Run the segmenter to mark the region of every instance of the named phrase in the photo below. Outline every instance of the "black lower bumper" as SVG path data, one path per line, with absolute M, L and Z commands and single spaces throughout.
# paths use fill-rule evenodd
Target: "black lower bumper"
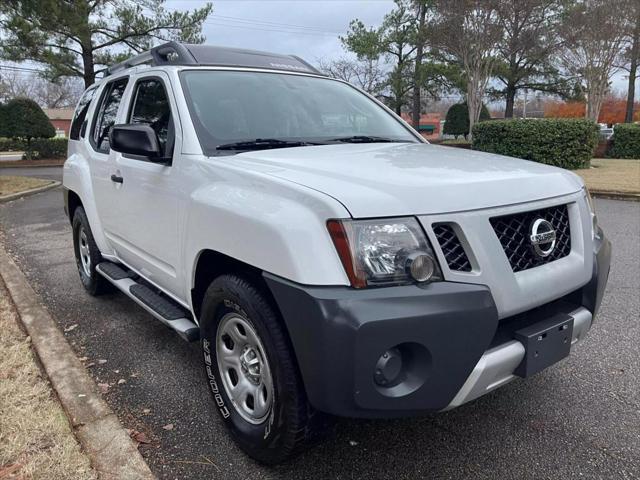
M 594 318 L 599 310 L 609 276 L 612 250 L 611 242 L 605 236 L 602 229 L 598 228 L 597 234 L 595 238 L 595 258 L 592 277 L 590 281 L 582 290 L 582 305 L 593 313 Z
M 446 282 L 433 283 L 426 286 L 404 286 L 359 290 L 343 287 L 316 287 L 302 286 L 265 273 L 265 278 L 283 315 L 295 352 L 310 402 L 317 409 L 336 415 L 354 417 L 396 417 L 440 410 L 448 406 L 467 379 L 483 353 L 497 340 L 500 324 L 496 307 L 488 287 L 481 285 Z M 593 279 L 572 297 L 593 313 L 598 309 L 608 277 L 611 249 L 610 243 L 602 235 L 596 246 Z M 384 352 L 394 352 L 400 356 L 404 370 L 395 384 L 382 385 L 375 379 Z

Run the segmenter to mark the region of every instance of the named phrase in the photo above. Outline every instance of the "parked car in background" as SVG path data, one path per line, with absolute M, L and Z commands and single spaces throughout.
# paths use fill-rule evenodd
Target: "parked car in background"
M 590 196 L 581 179 L 567 170 L 491 154 L 431 145 L 383 104 L 347 83 L 328 78 L 297 57 L 217 47 L 168 43 L 109 69 L 107 76 L 85 92 L 74 114 L 64 172 L 65 209 L 72 224 L 74 249 L 80 280 L 93 296 L 114 286 L 186 340 L 201 341 L 203 368 L 215 407 L 242 450 L 263 463 L 279 463 L 317 439 L 330 415 L 388 419 L 456 408 L 520 377 L 529 377 L 565 358 L 592 326 L 608 278 L 611 247 L 598 223 Z
M 600 124 L 600 128 L 599 132 L 600 138 L 601 138 L 605 140 L 609 140 L 613 137 L 614 131 L 613 127 L 609 127 L 605 124 Z

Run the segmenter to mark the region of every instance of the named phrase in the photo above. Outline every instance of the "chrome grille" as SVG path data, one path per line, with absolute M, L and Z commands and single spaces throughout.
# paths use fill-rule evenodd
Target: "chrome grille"
M 467 272 L 472 270 L 471 264 L 463 247 L 457 235 L 450 224 L 434 224 L 432 227 L 449 267 L 453 271 L 460 271 Z
M 568 210 L 566 205 L 562 205 L 538 210 L 491 218 L 490 222 L 502 246 L 514 272 L 522 271 L 554 261 L 569 255 L 571 248 L 571 240 Z M 530 240 L 530 231 L 531 225 L 537 218 L 542 218 L 550 222 L 556 232 L 556 247 L 548 257 L 541 257 L 534 252 Z

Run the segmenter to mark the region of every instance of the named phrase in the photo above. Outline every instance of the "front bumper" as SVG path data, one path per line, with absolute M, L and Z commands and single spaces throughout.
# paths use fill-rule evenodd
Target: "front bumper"
M 516 330 L 561 312 L 574 318 L 572 345 L 585 336 L 600 305 L 609 272 L 611 246 L 600 230 L 596 240 L 593 278 L 581 289 L 551 303 L 508 319 L 499 320 L 495 304 L 488 286 L 449 282 L 359 290 L 342 287 L 314 287 L 302 286 L 268 274 L 263 275 L 283 315 L 292 342 L 309 400 L 315 408 L 335 415 L 368 418 L 405 416 L 453 408 L 482 395 L 512 380 L 525 354 L 525 347 L 513 337 Z M 398 345 L 401 347 L 406 373 L 404 382 L 391 388 L 380 386 L 373 379 L 381 354 Z

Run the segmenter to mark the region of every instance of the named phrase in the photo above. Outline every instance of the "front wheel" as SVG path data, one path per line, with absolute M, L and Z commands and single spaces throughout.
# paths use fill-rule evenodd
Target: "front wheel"
M 235 275 L 222 275 L 211 284 L 204 297 L 201 319 L 204 362 L 208 381 L 217 409 L 239 446 L 254 459 L 267 464 L 280 463 L 310 444 L 327 426 L 326 418 L 309 405 L 291 348 L 277 312 L 257 284 Z

